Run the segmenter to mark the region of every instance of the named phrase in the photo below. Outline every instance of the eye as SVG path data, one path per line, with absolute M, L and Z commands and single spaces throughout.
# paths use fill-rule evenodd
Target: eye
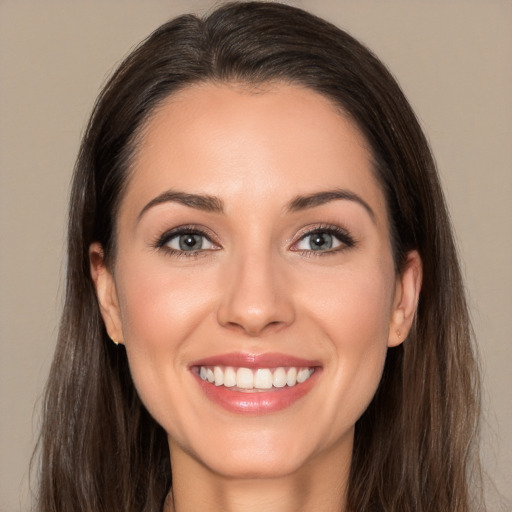
M 186 233 L 179 233 L 169 238 L 165 244 L 168 247 L 174 250 L 188 252 L 203 250 L 213 249 L 214 247 L 213 243 L 203 234 L 192 232 L 188 232 Z
M 292 250 L 299 251 L 320 253 L 335 252 L 351 247 L 355 245 L 353 238 L 343 229 L 336 227 L 331 227 L 327 228 L 317 228 L 305 234 L 296 242 L 292 248 Z
M 191 226 L 182 226 L 170 230 L 161 235 L 153 244 L 153 247 L 164 251 L 173 256 L 197 256 L 200 254 L 206 254 L 206 252 L 221 248 L 212 241 L 212 237 L 202 230 Z
M 341 244 L 341 242 L 335 238 L 333 234 L 326 232 L 314 232 L 316 233 L 309 234 L 303 237 L 296 246 L 298 250 L 315 251 L 324 251 L 333 249 L 339 247 Z

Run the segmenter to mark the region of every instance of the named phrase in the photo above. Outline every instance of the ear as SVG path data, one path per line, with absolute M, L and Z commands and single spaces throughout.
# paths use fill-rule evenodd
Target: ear
M 391 314 L 388 338 L 388 346 L 391 347 L 397 346 L 403 342 L 407 336 L 411 328 L 417 308 L 422 282 L 422 263 L 421 258 L 418 252 L 415 250 L 408 253 L 403 271 L 401 275 L 397 276 L 393 309 Z
M 112 273 L 107 267 L 105 263 L 104 252 L 100 243 L 95 242 L 89 246 L 89 257 L 91 274 L 95 287 L 97 298 L 104 323 L 109 337 L 116 343 L 123 343 L 123 337 L 120 310 L 114 278 Z

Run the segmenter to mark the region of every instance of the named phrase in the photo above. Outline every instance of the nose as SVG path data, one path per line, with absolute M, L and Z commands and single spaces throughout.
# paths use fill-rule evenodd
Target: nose
M 274 263 L 271 257 L 257 257 L 240 255 L 236 262 L 231 261 L 225 270 L 222 291 L 222 296 L 217 313 L 218 323 L 224 327 L 240 331 L 251 337 L 261 336 L 271 331 L 275 332 L 293 323 L 295 316 L 295 311 L 285 272 Z

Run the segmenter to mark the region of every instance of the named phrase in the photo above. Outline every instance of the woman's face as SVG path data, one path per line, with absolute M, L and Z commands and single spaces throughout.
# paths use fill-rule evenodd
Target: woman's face
M 400 343 L 410 327 L 419 289 L 420 263 L 416 253 L 411 253 L 403 276 L 394 273 L 385 200 L 373 172 L 370 152 L 356 126 L 321 95 L 300 87 L 274 84 L 258 90 L 226 85 L 204 84 L 190 87 L 170 97 L 149 120 L 138 150 L 117 221 L 117 253 L 112 273 L 103 266 L 99 245 L 91 246 L 92 271 L 107 328 L 111 337 L 125 344 L 133 380 L 144 405 L 168 433 L 172 459 L 192 460 L 220 474 L 246 476 L 285 475 L 332 454 L 350 459 L 354 425 L 372 399 L 380 379 L 388 347 Z

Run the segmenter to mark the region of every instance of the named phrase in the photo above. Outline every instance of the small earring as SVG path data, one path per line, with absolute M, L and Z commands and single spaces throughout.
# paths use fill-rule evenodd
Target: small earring
M 111 341 L 117 346 L 119 345 L 119 341 L 118 343 L 114 338 L 110 337 Z
M 397 335 L 400 340 L 401 337 L 401 331 L 397 329 L 396 332 Z

